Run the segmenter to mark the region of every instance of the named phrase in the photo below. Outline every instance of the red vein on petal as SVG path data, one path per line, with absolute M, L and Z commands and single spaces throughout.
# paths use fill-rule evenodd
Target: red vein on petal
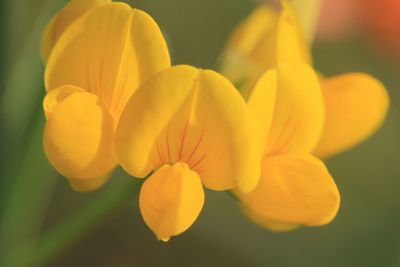
M 192 151 L 192 152 L 189 157 L 186 161 L 190 166 L 190 163 L 189 163 L 193 156 L 197 150 L 202 141 L 202 140 L 204 136 L 205 131 L 204 128 L 199 139 L 197 143 Z
M 99 66 L 99 83 L 98 87 L 99 95 L 101 95 L 101 99 L 103 100 L 103 103 L 106 103 L 105 98 L 104 91 L 105 91 L 103 87 L 103 76 L 104 68 L 103 70 L 104 64 L 104 58 L 101 58 Z
M 170 149 L 169 138 L 169 134 L 170 126 L 169 123 L 167 127 L 166 140 L 167 148 L 168 158 L 169 162 L 172 162 Z
M 198 168 L 196 167 L 200 167 L 201 162 L 204 160 L 207 154 L 207 152 L 205 152 L 198 160 L 191 165 L 191 167 L 194 171 L 195 170 Z
M 183 150 L 184 144 L 186 137 L 189 121 L 189 114 L 188 116 L 185 123 L 184 129 L 181 140 L 180 144 L 179 155 L 179 160 L 182 159 L 183 155 Z
M 161 153 L 161 150 L 158 143 L 157 144 L 157 149 L 160 162 L 165 162 L 164 159 L 163 153 Z
M 91 92 L 91 85 L 90 81 L 89 68 L 89 63 L 87 63 L 86 66 L 86 74 L 87 90 L 89 92 Z

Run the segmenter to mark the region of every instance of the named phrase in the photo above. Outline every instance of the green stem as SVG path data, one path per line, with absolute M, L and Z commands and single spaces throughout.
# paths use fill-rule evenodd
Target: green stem
M 40 118 L 31 133 L 29 145 L 26 150 L 24 159 L 20 160 L 20 168 L 14 177 L 15 183 L 10 189 L 5 200 L 4 209 L 1 214 L 0 227 L 0 252 L 9 254 L 13 248 L 28 240 L 34 240 L 37 236 L 43 221 L 44 216 L 56 181 L 56 173 L 50 168 L 42 150 L 42 131 L 44 123 L 43 118 Z
M 46 232 L 41 239 L 36 242 L 32 249 L 32 244 L 26 244 L 20 247 L 11 257 L 4 266 L 12 266 L 41 265 L 58 254 L 91 231 L 98 222 L 108 217 L 114 211 L 125 203 L 133 196 L 137 195 L 141 182 L 138 180 L 130 178 L 112 186 L 106 191 L 70 216 L 61 224 Z
M 4 114 L 4 128 L 10 137 L 19 137 L 27 128 L 31 114 L 36 108 L 41 101 L 40 99 L 44 92 L 42 88 L 43 80 L 43 64 L 39 55 L 39 51 L 41 36 L 45 26 L 51 17 L 55 12 L 67 0 L 46 0 L 33 24 L 22 50 L 12 62 L 12 70 L 8 75 L 5 87 L 0 96 L 0 112 Z M 9 5 L 14 4 L 19 1 L 10 1 Z
M 47 180 L 54 180 L 54 174 L 50 174 L 46 163 L 46 172 L 34 172 L 43 167 L 40 162 L 42 158 L 34 153 L 28 151 L 34 151 L 33 147 L 37 147 L 37 151 L 41 151 L 41 129 L 36 129 L 39 116 L 43 116 L 40 99 L 44 92 L 43 85 L 43 65 L 39 57 L 39 45 L 41 33 L 48 20 L 65 0 L 41 0 L 42 6 L 32 26 L 25 25 L 28 36 L 19 54 L 10 56 L 11 66 L 4 69 L 5 74 L 3 87 L 0 96 L 0 116 L 2 120 L 2 129 L 0 135 L 1 150 L 7 152 L 7 160 L 0 162 L 0 172 L 2 177 L 9 177 L 1 181 L 0 192 L 0 211 L 7 214 L 16 214 L 17 217 L 24 213 L 27 206 L 31 211 L 31 206 L 40 206 L 43 198 L 31 198 L 31 191 L 41 187 L 41 182 Z M 12 13 L 13 8 L 17 10 L 19 6 L 24 8 L 28 5 L 21 5 L 21 1 L 2 1 L 2 7 L 7 8 L 1 11 Z M 22 208 L 13 204 L 14 201 L 23 202 L 17 198 L 22 196 L 26 198 L 29 205 Z M 7 235 L 18 234 L 22 230 L 15 227 L 6 229 Z M 1 214 L 0 236 L 2 232 L 4 217 L 9 215 Z M 30 225 L 29 217 L 25 216 L 24 224 Z M 43 190 L 51 187 L 42 187 L 43 196 L 49 194 Z M 10 17 L 6 23 L 9 25 L 13 25 Z M 35 180 L 38 180 L 37 184 L 33 184 L 33 188 L 29 187 Z M 15 31 L 8 34 L 19 35 Z M 3 243 L 4 238 L 0 237 L 0 242 Z M 19 197 L 15 192 L 22 193 Z M 39 162 L 34 169 L 35 162 Z

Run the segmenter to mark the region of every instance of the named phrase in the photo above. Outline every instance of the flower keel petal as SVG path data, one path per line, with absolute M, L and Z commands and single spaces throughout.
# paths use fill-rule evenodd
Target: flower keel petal
M 84 92 L 84 90 L 78 87 L 67 85 L 65 85 L 57 88 L 48 93 L 45 97 L 43 101 L 43 107 L 45 114 L 46 118 L 48 119 L 53 111 L 57 106 L 57 105 L 68 97 L 75 93 L 82 92 Z
M 81 192 L 85 192 L 94 191 L 101 187 L 102 186 L 110 179 L 111 175 L 112 174 L 106 174 L 106 175 L 99 177 L 87 179 L 68 179 L 68 181 L 73 189 L 76 191 Z
M 140 209 L 143 217 L 146 223 L 152 230 L 156 234 L 157 238 L 163 241 L 168 241 L 170 237 L 178 235 L 187 230 L 194 222 L 202 209 L 204 202 L 204 193 L 200 177 L 184 163 L 179 162 L 173 165 L 164 165 L 160 168 L 146 180 L 142 186 L 140 193 Z
M 87 93 L 75 93 L 60 103 L 52 113 L 46 124 L 44 134 L 44 147 L 47 157 L 53 166 L 63 175 L 68 178 L 81 179 L 87 179 L 96 177 L 100 177 L 109 173 L 116 164 L 116 159 L 114 149 L 114 125 L 112 117 L 95 95 Z

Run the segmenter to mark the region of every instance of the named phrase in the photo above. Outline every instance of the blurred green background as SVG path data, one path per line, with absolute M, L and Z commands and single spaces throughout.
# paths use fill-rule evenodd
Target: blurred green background
M 327 76 L 352 71 L 368 72 L 383 81 L 391 94 L 391 109 L 386 123 L 378 133 L 357 148 L 329 160 L 327 164 L 340 189 L 343 204 L 337 217 L 329 226 L 317 228 L 305 228 L 292 232 L 280 234 L 272 233 L 253 224 L 242 215 L 236 203 L 226 194 L 208 191 L 205 206 L 199 218 L 188 231 L 166 243 L 159 242 L 145 225 L 139 213 L 136 192 L 139 185 L 120 170 L 108 185 L 96 192 L 83 194 L 72 191 L 65 179 L 56 174 L 43 155 L 41 140 L 44 120 L 41 108 L 41 100 L 44 94 L 43 81 L 43 66 L 39 57 L 39 43 L 42 30 L 51 16 L 66 3 L 62 0 L 0 0 L 0 59 L 0 178 L 0 266 L 253 266 L 400 266 L 400 64 L 391 62 L 375 53 L 363 39 L 356 37 L 341 43 L 315 43 L 314 50 L 316 67 Z M 213 68 L 233 27 L 255 7 L 256 1 L 242 0 L 138 0 L 129 3 L 146 11 L 154 17 L 166 35 L 173 57 L 173 64 L 185 63 L 204 68 Z M 52 230 L 66 221 L 60 232 Z M 82 233 L 74 229 L 84 229 Z

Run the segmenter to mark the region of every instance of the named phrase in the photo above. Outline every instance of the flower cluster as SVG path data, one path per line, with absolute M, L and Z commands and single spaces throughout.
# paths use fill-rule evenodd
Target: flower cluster
M 287 230 L 302 225 L 313 226 L 326 224 L 334 218 L 339 208 L 340 198 L 335 182 L 318 156 L 325 157 L 347 149 L 370 135 L 382 122 L 389 104 L 385 90 L 378 81 L 364 74 L 349 74 L 324 80 L 313 70 L 308 46 L 289 4 L 283 1 L 283 11 L 278 14 L 265 7 L 260 7 L 238 27 L 227 46 L 220 74 L 211 70 L 203 70 L 187 65 L 171 66 L 168 47 L 157 24 L 148 14 L 129 5 L 108 0 L 71 0 L 50 22 L 43 36 L 42 57 L 46 63 L 45 78 L 46 95 L 42 104 L 47 120 L 44 132 L 44 150 L 51 164 L 59 173 L 68 178 L 71 185 L 76 191 L 92 191 L 105 184 L 116 167 L 120 166 L 132 176 L 145 179 L 140 192 L 139 201 L 140 210 L 145 221 L 159 239 L 165 241 L 189 228 L 201 212 L 204 201 L 204 187 L 218 191 L 232 190 L 251 219 L 273 230 Z
M 242 95 L 250 101 L 265 72 L 275 67 L 281 80 L 281 85 L 277 89 L 278 94 L 273 117 L 283 117 L 276 125 L 272 124 L 267 148 L 264 155 L 262 175 L 257 186 L 252 192 L 241 197 L 243 209 L 255 222 L 276 231 L 281 231 L 303 225 L 312 226 L 326 224 L 334 218 L 339 204 L 339 197 L 333 182 L 319 158 L 325 159 L 351 148 L 365 140 L 380 127 L 386 116 L 389 104 L 388 92 L 379 81 L 364 73 L 348 73 L 333 77 L 325 78 L 313 69 L 312 58 L 309 47 L 293 8 L 286 1 L 282 1 L 282 10 L 279 14 L 273 9 L 263 4 L 238 26 L 228 43 L 221 64 L 221 72 L 237 85 Z M 286 72 L 282 72 L 284 65 L 292 64 L 297 61 L 298 69 L 286 67 Z M 293 91 L 284 96 L 284 84 Z M 284 108 L 278 108 L 279 99 L 286 102 Z M 276 138 L 272 132 L 280 131 L 282 139 Z M 303 157 L 292 155 L 293 153 L 307 155 Z M 258 105 L 264 108 L 265 100 Z

